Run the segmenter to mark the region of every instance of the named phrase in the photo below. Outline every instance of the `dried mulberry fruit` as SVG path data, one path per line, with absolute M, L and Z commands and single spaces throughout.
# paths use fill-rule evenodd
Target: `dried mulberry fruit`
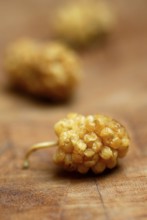
M 118 159 L 124 157 L 128 150 L 130 140 L 126 131 L 124 127 L 112 118 L 101 115 L 93 115 L 85 116 L 77 114 L 70 114 L 66 117 L 55 124 L 55 131 L 58 137 L 58 142 L 49 142 L 43 143 L 33 146 L 27 154 L 25 158 L 24 167 L 28 167 L 28 158 L 32 151 L 42 148 L 46 148 L 54 145 L 58 145 L 57 151 L 54 156 L 54 162 L 67 170 L 72 171 L 77 171 L 81 173 L 87 173 L 91 169 L 95 174 L 103 172 L 107 168 L 112 169 L 117 165 Z
M 100 2 L 90 1 L 82 2 L 80 1 L 79 3 L 75 3 L 69 4 L 57 10 L 56 14 L 55 14 L 53 19 L 54 29 L 55 35 L 68 42 L 75 45 L 86 45 L 91 42 L 92 42 L 98 38 L 106 35 L 112 31 L 114 24 L 114 18 L 113 14 L 110 9 L 106 3 Z
M 25 39 L 17 42 L 11 45 L 8 49 L 6 55 L 5 64 L 5 68 L 9 75 L 13 85 L 18 88 L 28 93 L 33 95 L 50 99 L 55 100 L 65 100 L 70 97 L 78 82 L 80 78 L 80 70 L 76 54 L 65 46 L 61 44 L 55 42 L 47 43 L 41 43 L 33 41 L 34 40 Z

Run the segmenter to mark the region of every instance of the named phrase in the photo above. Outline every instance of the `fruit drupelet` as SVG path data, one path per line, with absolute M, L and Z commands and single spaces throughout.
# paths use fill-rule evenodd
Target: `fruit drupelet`
M 74 52 L 64 45 L 60 43 L 54 42 L 44 43 L 38 42 L 34 40 L 28 39 L 21 39 L 9 46 L 6 52 L 5 63 L 5 69 L 8 74 L 12 84 L 17 88 L 29 94 L 39 97 L 60 101 L 68 99 L 73 93 L 80 79 L 80 72 L 79 61 L 77 56 Z
M 107 168 L 112 169 L 117 165 L 118 159 L 124 157 L 128 150 L 130 140 L 128 135 L 124 127 L 119 123 L 113 119 L 109 117 L 102 115 L 91 115 L 85 116 L 77 114 L 70 114 L 66 117 L 55 124 L 55 131 L 58 137 L 58 141 L 50 144 L 46 143 L 44 145 L 46 147 L 57 145 L 58 147 L 54 156 L 54 162 L 65 169 L 71 171 L 76 171 L 82 173 L 86 173 L 90 170 L 97 174 L 103 172 Z M 33 147 L 26 157 L 27 167 L 28 167 L 28 163 L 27 159 L 30 154 L 30 152 L 36 150 Z M 37 147 L 43 146 L 43 143 Z

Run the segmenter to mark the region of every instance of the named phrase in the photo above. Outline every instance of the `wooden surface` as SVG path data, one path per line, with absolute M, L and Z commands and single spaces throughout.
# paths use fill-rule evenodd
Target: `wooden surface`
M 11 91 L 6 86 L 7 80 L 3 71 L 2 64 L 3 52 L 6 45 L 13 40 L 24 35 L 38 38 L 39 39 L 49 39 L 52 35 L 49 25 L 49 20 L 53 9 L 62 1 L 48 0 L 0 0 L 0 115 L 0 220 L 15 220 L 19 219 L 24 220 L 48 220 L 46 219 L 56 220 L 60 219 L 65 220 L 86 220 L 90 219 L 109 220 L 143 220 L 147 219 L 147 12 L 147 0 L 113 0 L 109 1 L 115 8 L 118 18 L 117 27 L 106 46 L 79 52 L 82 62 L 85 76 L 77 92 L 76 96 L 70 103 L 57 105 L 53 105 L 41 102 L 22 96 Z M 36 152 L 31 159 L 31 168 L 28 170 L 21 169 L 24 154 L 30 145 L 37 142 L 48 140 L 53 140 L 56 138 L 53 130 L 54 123 L 71 111 L 84 114 L 103 113 L 112 116 L 123 123 L 129 131 L 132 140 L 130 150 L 126 158 L 120 161 L 119 167 L 112 171 L 103 175 L 97 176 L 90 174 L 84 176 L 77 174 L 70 174 L 60 170 L 53 164 L 52 157 L 55 150 Z

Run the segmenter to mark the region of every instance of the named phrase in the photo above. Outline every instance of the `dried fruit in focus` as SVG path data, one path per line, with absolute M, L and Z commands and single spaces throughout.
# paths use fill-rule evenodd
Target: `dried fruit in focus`
M 65 169 L 71 171 L 77 171 L 81 173 L 87 173 L 91 169 L 95 174 L 103 172 L 107 168 L 112 169 L 117 165 L 118 159 L 125 156 L 129 148 L 130 140 L 126 131 L 124 127 L 112 118 L 101 115 L 93 115 L 85 116 L 77 114 L 70 114 L 66 117 L 55 124 L 55 131 L 58 137 L 58 141 L 53 143 L 53 145 L 58 145 L 57 151 L 54 156 L 54 162 Z M 48 141 L 44 147 L 50 147 L 51 145 Z M 28 154 L 26 157 L 27 165 L 28 167 Z M 35 145 L 32 149 L 36 149 Z M 42 143 L 37 147 L 42 146 Z M 30 150 L 29 153 L 30 154 L 32 150 Z

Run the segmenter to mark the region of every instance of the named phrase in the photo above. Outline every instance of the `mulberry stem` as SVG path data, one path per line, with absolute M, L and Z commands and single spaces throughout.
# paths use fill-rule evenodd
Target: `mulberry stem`
M 42 149 L 44 149 L 56 146 L 58 143 L 57 141 L 53 141 L 51 142 L 44 142 L 33 145 L 28 151 L 25 156 L 23 165 L 23 169 L 28 169 L 29 167 L 29 158 L 31 154 L 35 151 Z

